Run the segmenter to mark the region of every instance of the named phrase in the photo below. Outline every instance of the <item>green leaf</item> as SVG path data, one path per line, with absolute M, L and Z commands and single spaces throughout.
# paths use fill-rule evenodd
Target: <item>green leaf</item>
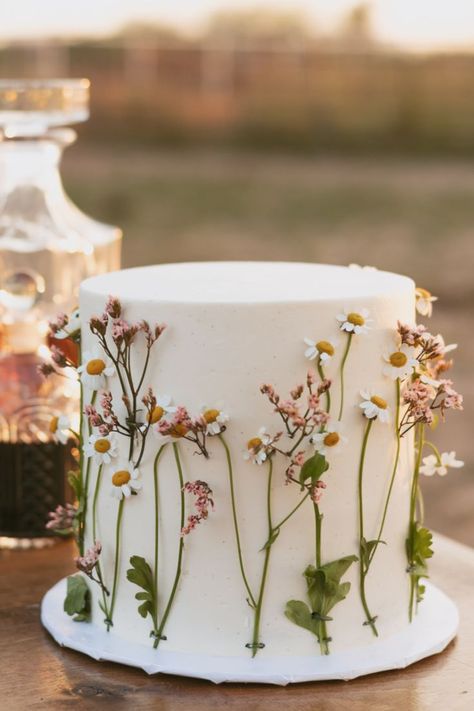
M 150 566 L 144 558 L 139 556 L 132 556 L 130 559 L 131 568 L 126 571 L 126 576 L 129 581 L 143 590 L 135 594 L 135 599 L 139 601 L 143 601 L 138 607 L 138 613 L 144 618 L 148 615 L 152 616 L 153 622 L 155 617 L 156 603 L 155 585 L 152 571 Z
M 312 617 L 312 613 L 307 604 L 301 601 L 292 600 L 286 603 L 285 616 L 295 624 L 311 632 L 318 637 L 319 624 L 318 620 Z
M 377 539 L 367 540 L 362 537 L 360 543 L 360 551 L 362 566 L 365 571 L 367 571 L 370 565 L 370 561 L 372 554 L 375 549 L 380 543 L 385 545 L 385 541 L 381 539 Z
M 323 565 L 321 568 L 325 573 L 327 577 L 334 581 L 339 582 L 341 578 L 347 571 L 352 564 L 358 560 L 357 556 L 351 555 Z
M 301 485 L 304 485 L 307 480 L 311 479 L 312 484 L 319 480 L 324 473 L 329 469 L 329 465 L 324 455 L 317 452 L 304 463 L 300 471 L 299 478 Z
M 90 592 L 85 579 L 82 575 L 78 574 L 67 578 L 67 591 L 64 603 L 64 610 L 68 615 L 73 616 L 74 621 L 89 621 L 91 610 L 91 599 Z
M 312 612 L 317 613 L 320 619 L 328 619 L 328 614 L 334 607 L 338 603 L 347 597 L 350 589 L 350 582 L 341 583 L 340 580 L 352 564 L 358 560 L 356 555 L 350 555 L 328 563 L 317 569 L 313 565 L 308 566 L 304 572 L 304 576 L 306 580 L 308 597 Z
M 423 561 L 432 557 L 433 556 L 432 541 L 432 533 L 425 527 L 420 527 L 416 526 L 414 540 L 414 553 L 416 557 Z

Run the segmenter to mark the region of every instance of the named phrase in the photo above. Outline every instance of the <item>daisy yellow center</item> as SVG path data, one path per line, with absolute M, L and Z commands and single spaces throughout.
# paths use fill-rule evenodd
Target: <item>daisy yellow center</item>
M 352 324 L 356 326 L 362 326 L 365 324 L 365 320 L 363 316 L 359 314 L 354 312 L 350 312 L 347 316 L 347 321 Z
M 126 484 L 130 481 L 131 477 L 129 470 L 119 470 L 114 473 L 112 477 L 112 481 L 113 485 L 118 487 L 122 486 Z
M 395 367 L 398 368 L 402 367 L 406 364 L 408 359 L 406 355 L 402 352 L 398 351 L 391 354 L 389 358 L 390 364 Z
M 219 410 L 215 409 L 209 409 L 204 412 L 203 415 L 204 420 L 209 424 L 215 422 L 220 414 Z
M 59 418 L 57 416 L 53 416 L 50 422 L 49 427 L 49 431 L 53 434 L 57 432 L 58 428 L 58 422 Z
M 91 360 L 87 363 L 86 370 L 89 375 L 101 375 L 104 370 L 106 366 L 105 362 L 101 359 L 97 358 Z
M 431 293 L 427 290 L 423 288 L 418 287 L 416 290 L 416 295 L 418 298 L 425 299 L 430 299 L 431 297 Z
M 330 356 L 334 355 L 334 348 L 332 344 L 330 342 L 322 340 L 316 343 L 316 347 L 319 352 L 320 353 L 324 353 Z
M 109 451 L 111 447 L 111 445 L 110 441 L 104 438 L 102 438 L 97 440 L 94 444 L 94 448 L 96 452 L 103 454 Z
M 370 401 L 380 409 L 385 410 L 388 406 L 386 401 L 381 397 L 377 395 L 375 395 L 370 398 Z
M 180 423 L 176 423 L 173 427 L 170 433 L 172 437 L 178 438 L 182 437 L 186 435 L 188 431 L 185 425 Z
M 262 444 L 262 440 L 258 437 L 254 437 L 248 441 L 247 446 L 248 450 L 258 449 Z
M 331 447 L 332 447 L 338 444 L 340 440 L 340 438 L 339 434 L 335 432 L 331 432 L 326 435 L 323 441 L 324 445 Z
M 151 412 L 148 416 L 148 422 L 152 424 L 155 424 L 160 421 L 164 414 L 164 409 L 160 406 L 156 406 Z

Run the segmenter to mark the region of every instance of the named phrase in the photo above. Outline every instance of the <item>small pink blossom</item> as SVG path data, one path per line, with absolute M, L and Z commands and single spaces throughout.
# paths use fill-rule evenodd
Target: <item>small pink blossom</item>
M 419 345 L 427 330 L 425 326 L 421 325 L 409 326 L 409 325 L 398 322 L 398 332 L 400 336 L 402 344 L 405 344 L 409 346 L 415 346 Z
M 323 494 L 323 492 L 327 487 L 326 483 L 322 480 L 318 480 L 311 486 L 310 491 L 310 497 L 314 504 L 319 504 Z
M 90 576 L 95 567 L 99 561 L 99 557 L 102 550 L 102 546 L 100 542 L 96 541 L 92 547 L 87 550 L 83 556 L 79 556 L 74 559 L 77 568 L 81 571 Z
M 49 328 L 52 334 L 56 334 L 60 331 L 64 329 L 67 325 L 69 321 L 67 314 L 63 313 L 59 313 L 56 317 L 56 319 L 49 322 Z
M 118 298 L 111 295 L 109 295 L 105 308 L 105 314 L 109 316 L 114 319 L 120 318 L 122 311 L 121 303 Z
M 182 489 L 195 497 L 194 505 L 198 513 L 189 515 L 186 523 L 181 532 L 182 536 L 188 535 L 200 522 L 207 519 L 209 514 L 209 509 L 214 509 L 214 502 L 212 498 L 212 490 L 206 482 L 198 480 L 191 482 L 187 482 Z
M 59 532 L 64 531 L 69 531 L 72 527 L 77 510 L 73 505 L 68 503 L 66 506 L 58 505 L 55 510 L 48 514 L 49 519 L 46 525 L 47 529 Z
M 302 385 L 298 385 L 290 391 L 290 395 L 293 400 L 298 400 L 301 396 L 304 390 L 304 386 Z

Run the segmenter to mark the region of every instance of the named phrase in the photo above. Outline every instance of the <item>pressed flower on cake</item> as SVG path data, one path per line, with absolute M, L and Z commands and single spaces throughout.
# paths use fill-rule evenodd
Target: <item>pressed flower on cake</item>
M 122 468 L 115 470 L 112 476 L 112 484 L 111 495 L 117 499 L 128 498 L 134 493 L 138 492 L 142 487 L 142 483 L 140 480 L 140 474 L 139 469 L 134 467 L 133 463 L 129 462 Z
M 358 406 L 363 410 L 363 414 L 369 419 L 377 419 L 384 423 L 388 423 L 390 420 L 390 411 L 386 400 L 376 393 L 371 390 L 365 390 L 360 393 L 363 402 Z
M 367 334 L 371 327 L 372 321 L 369 317 L 369 309 L 363 308 L 352 311 L 347 308 L 345 308 L 342 313 L 336 317 L 340 325 L 340 330 L 357 335 Z
M 106 378 L 115 375 L 115 367 L 112 361 L 105 355 L 103 351 L 97 350 L 93 352 L 85 352 L 83 362 L 79 367 L 77 372 L 81 374 L 81 382 L 92 390 L 97 390 L 105 388 L 106 384 Z
M 52 435 L 56 441 L 62 444 L 66 444 L 68 440 L 71 436 L 71 424 L 69 418 L 66 416 L 60 415 L 62 416 L 53 416 L 49 424 L 49 430 Z
M 303 340 L 307 347 L 304 354 L 309 360 L 313 360 L 317 359 L 319 364 L 322 366 L 326 365 L 330 363 L 335 353 L 337 342 L 335 339 L 329 340 L 331 339 L 316 341 L 306 337 Z
M 433 302 L 437 301 L 437 297 L 433 296 L 428 290 L 418 287 L 417 287 L 415 291 L 416 301 L 416 309 L 419 314 L 427 317 L 431 317 L 433 308 Z
M 168 395 L 165 394 L 161 395 L 156 395 L 156 403 L 153 409 L 147 416 L 147 422 L 150 424 L 156 424 L 166 415 L 175 413 L 178 407 L 172 406 L 172 398 Z
M 310 441 L 319 453 L 326 456 L 340 453 L 341 451 L 347 443 L 347 438 L 342 433 L 342 427 L 340 422 L 336 421 L 329 421 L 322 432 L 319 432 L 311 436 Z
M 103 436 L 92 434 L 89 438 L 88 443 L 83 447 L 83 451 L 86 457 L 91 457 L 100 464 L 108 464 L 117 456 L 118 448 L 116 440 L 113 435 L 107 435 Z
M 247 447 L 243 454 L 244 459 L 252 462 L 258 465 L 262 464 L 266 461 L 272 445 L 276 438 L 268 434 L 265 427 L 261 427 L 258 432 L 257 436 L 250 439 L 247 443 Z
M 402 343 L 398 349 L 390 353 L 384 355 L 385 364 L 383 368 L 383 374 L 395 381 L 398 378 L 402 380 L 412 375 L 419 363 L 416 357 L 416 348 Z
M 202 407 L 201 416 L 206 424 L 206 435 L 212 436 L 221 434 L 225 430 L 226 424 L 229 420 L 229 415 L 220 408 L 212 408 Z
M 460 468 L 464 466 L 464 462 L 456 459 L 456 454 L 455 450 L 450 452 L 443 452 L 438 458 L 434 453 L 423 458 L 423 463 L 419 471 L 426 476 L 432 476 L 436 474 L 444 477 L 448 472 L 448 468 Z

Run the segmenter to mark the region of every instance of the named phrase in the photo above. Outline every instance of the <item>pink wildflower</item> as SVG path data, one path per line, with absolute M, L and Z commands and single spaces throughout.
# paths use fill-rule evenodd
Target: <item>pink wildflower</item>
M 99 561 L 99 557 L 102 550 L 102 546 L 100 542 L 96 541 L 92 547 L 87 550 L 83 556 L 79 556 L 74 559 L 77 568 L 81 571 L 90 576 L 95 567 Z
M 120 318 L 122 310 L 121 304 L 118 298 L 111 295 L 109 295 L 105 308 L 105 314 L 109 316 L 114 319 Z
M 326 484 L 323 480 L 318 480 L 311 486 L 310 491 L 310 497 L 314 504 L 318 504 L 320 503 L 324 489 L 328 488 Z
M 48 514 L 49 520 L 46 524 L 47 529 L 59 532 L 64 531 L 68 531 L 72 528 L 75 515 L 76 515 L 76 509 L 73 505 L 68 503 L 65 507 L 58 505 L 55 510 Z
M 209 509 L 214 509 L 214 502 L 212 498 L 212 490 L 206 482 L 198 480 L 192 482 L 187 482 L 182 489 L 195 497 L 194 505 L 198 513 L 189 515 L 186 523 L 181 532 L 182 536 L 188 535 L 201 521 L 207 519 L 209 514 Z

